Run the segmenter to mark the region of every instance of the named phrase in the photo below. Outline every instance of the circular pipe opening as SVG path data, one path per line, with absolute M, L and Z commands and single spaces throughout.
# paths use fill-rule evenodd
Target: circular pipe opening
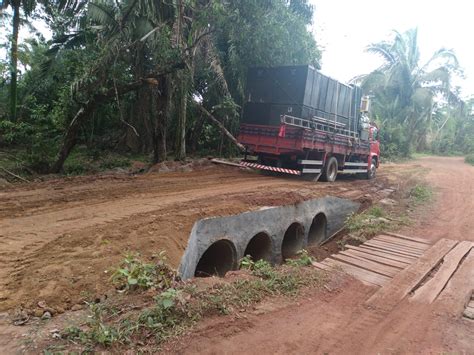
M 262 259 L 267 261 L 271 261 L 272 251 L 272 242 L 270 237 L 264 232 L 260 232 L 253 237 L 249 242 L 245 250 L 244 254 L 245 256 L 250 255 L 253 261 L 257 261 Z
M 302 249 L 304 240 L 304 228 L 299 222 L 294 222 L 289 226 L 284 235 L 281 250 L 283 260 L 284 260 L 293 256 Z
M 327 235 L 327 219 L 324 213 L 318 213 L 314 218 L 311 225 L 308 236 L 308 244 L 311 245 L 315 244 L 319 244 L 325 240 Z
M 202 255 L 196 267 L 195 274 L 196 277 L 208 277 L 214 275 L 222 277 L 229 271 L 235 268 L 236 262 L 236 252 L 234 244 L 227 240 L 223 239 L 212 244 Z

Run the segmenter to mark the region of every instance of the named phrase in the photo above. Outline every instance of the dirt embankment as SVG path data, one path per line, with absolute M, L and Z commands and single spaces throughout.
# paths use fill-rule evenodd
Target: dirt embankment
M 386 354 L 442 353 L 471 353 L 474 346 L 474 336 L 472 321 L 462 319 L 459 314 L 446 314 L 443 303 L 426 304 L 415 302 L 402 302 L 389 312 L 367 307 L 364 302 L 376 291 L 375 287 L 365 286 L 357 280 L 348 280 L 340 287 L 335 288 L 324 294 L 315 290 L 311 296 L 296 300 L 294 304 L 273 310 L 261 315 L 251 313 L 234 317 L 207 320 L 185 337 L 169 343 L 165 348 L 168 353 L 191 353 L 214 354 L 221 353 L 276 354 L 299 353 L 359 354 L 379 353 Z M 464 164 L 461 158 L 429 157 L 404 165 L 404 169 L 427 169 L 426 180 L 435 188 L 436 200 L 430 207 L 416 211 L 416 223 L 404 229 L 404 234 L 420 237 L 434 241 L 444 238 L 474 241 L 474 167 Z
M 266 206 L 290 204 L 307 199 L 330 195 L 364 201 L 385 196 L 385 188 L 397 189 L 404 171 L 404 166 L 383 166 L 376 181 L 345 179 L 332 184 L 311 183 L 294 178 L 268 177 L 249 171 L 242 171 L 237 168 L 204 165 L 191 172 L 157 174 L 153 173 L 137 176 L 130 176 L 123 174 L 57 179 L 45 182 L 14 186 L 0 192 L 0 312 L 20 306 L 32 310 L 41 299 L 59 313 L 84 300 L 99 297 L 110 288 L 108 270 L 119 263 L 126 251 L 137 251 L 148 257 L 162 250 L 166 250 L 171 263 L 176 267 L 187 244 L 188 235 L 195 221 L 203 217 L 229 215 Z

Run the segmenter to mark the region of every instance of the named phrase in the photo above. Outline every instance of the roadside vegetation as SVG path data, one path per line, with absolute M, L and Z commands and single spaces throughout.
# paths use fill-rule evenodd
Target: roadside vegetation
M 467 156 L 466 155 L 465 162 L 469 164 L 474 165 L 474 154 L 471 154 Z
M 465 155 L 474 153 L 474 98 L 463 100 L 459 94 L 459 88 L 452 85 L 452 78 L 463 74 L 454 51 L 443 48 L 437 50 L 427 62 L 421 62 L 417 29 L 411 29 L 405 32 L 393 31 L 392 35 L 386 40 L 368 45 L 367 51 L 381 58 L 384 62 L 378 69 L 367 75 L 362 75 L 354 79 L 367 92 L 373 93 L 371 115 L 380 128 L 381 153 L 386 159 L 395 160 L 409 157 L 415 152 L 426 152 L 430 154 L 449 155 L 454 153 Z
M 432 187 L 416 177 L 411 180 L 406 181 L 405 185 L 401 186 L 394 199 L 390 198 L 383 199 L 376 204 L 361 212 L 352 214 L 348 217 L 345 223 L 345 230 L 348 232 L 337 242 L 339 249 L 345 249 L 345 244 L 356 245 L 361 244 L 379 234 L 389 231 L 395 231 L 404 226 L 410 225 L 413 221 L 412 216 L 409 214 L 416 209 L 432 202 L 434 198 L 434 193 Z
M 38 174 L 53 173 L 77 174 L 92 173 L 116 167 L 127 168 L 134 159 L 152 164 L 168 160 L 182 160 L 190 156 L 234 156 L 239 154 L 238 144 L 230 138 L 237 134 L 244 102 L 248 67 L 299 64 L 311 64 L 319 69 L 322 53 L 317 40 L 309 29 L 314 22 L 316 9 L 307 0 L 245 1 L 214 1 L 84 0 L 72 2 L 3 2 L 2 11 L 6 9 L 0 28 L 7 35 L 9 55 L 0 61 L 0 152 L 0 177 L 13 181 Z M 353 79 L 372 97 L 371 117 L 379 126 L 383 160 L 409 158 L 414 152 L 474 154 L 474 138 L 473 99 L 462 99 L 451 80 L 463 74 L 454 52 L 444 49 L 437 50 L 426 64 L 420 62 L 417 30 L 413 29 L 403 33 L 394 32 L 384 41 L 369 45 L 368 51 L 383 58 L 383 65 L 373 72 Z M 25 36 L 29 21 L 39 17 L 53 37 L 48 41 L 37 31 Z
M 294 297 L 305 287 L 322 287 L 328 280 L 327 274 L 312 267 L 306 267 L 313 261 L 306 251 L 302 251 L 295 259 L 288 260 L 285 264 L 275 267 L 263 260 L 253 261 L 249 256 L 242 259 L 238 277 L 230 276 L 207 283 L 205 279 L 196 279 L 185 282 L 178 279 L 175 272 L 167 265 L 165 256 L 162 252 L 154 258 L 154 263 L 145 262 L 138 254 L 130 254 L 125 256 L 121 264 L 113 271 L 111 279 L 118 292 L 113 298 L 102 303 L 89 303 L 88 321 L 84 324 L 70 326 L 62 330 L 58 342 L 49 345 L 45 353 L 63 350 L 80 351 L 96 351 L 107 348 L 115 352 L 123 345 L 138 351 L 155 350 L 165 340 L 183 333 L 204 317 L 234 314 L 247 311 L 266 298 L 275 296 Z

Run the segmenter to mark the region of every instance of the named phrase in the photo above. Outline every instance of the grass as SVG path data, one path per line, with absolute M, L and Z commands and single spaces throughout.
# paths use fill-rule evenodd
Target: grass
M 387 213 L 379 206 L 374 206 L 359 214 L 354 214 L 350 215 L 346 221 L 345 226 L 350 234 L 368 237 L 373 236 L 385 230 L 391 226 L 391 220 L 387 219 Z
M 105 170 L 120 168 L 129 168 L 133 161 L 140 161 L 145 162 L 147 161 L 147 157 L 140 155 L 111 152 L 112 151 L 102 151 L 95 149 L 89 149 L 83 145 L 75 148 L 66 161 L 65 161 L 63 169 L 66 175 L 76 175 L 96 173 Z
M 429 185 L 423 184 L 418 184 L 416 185 L 410 189 L 409 194 L 409 199 L 410 197 L 412 203 L 416 205 L 426 203 L 433 199 L 433 193 L 432 189 Z
M 465 163 L 472 165 L 474 165 L 474 153 L 472 154 L 470 154 L 465 157 Z
M 134 161 L 147 162 L 149 160 L 147 156 L 135 154 L 114 152 L 94 149 L 90 149 L 85 146 L 77 146 L 71 153 L 64 165 L 63 169 L 64 175 L 76 175 L 97 173 L 106 170 L 120 168 L 129 168 Z M 33 158 L 25 149 L 16 148 L 0 149 L 0 166 L 17 175 L 28 180 L 38 175 L 47 173 L 48 167 L 52 162 L 44 157 L 38 161 Z M 0 177 L 13 182 L 22 180 L 0 170 Z
M 154 256 L 158 258 L 158 262 L 154 264 L 144 262 L 138 253 L 127 253 L 120 266 L 114 269 L 111 278 L 117 289 L 128 291 L 139 289 L 148 289 L 152 287 L 161 289 L 171 287 L 171 281 L 174 277 L 174 272 L 168 267 L 165 253 L 161 252 L 158 256 Z
M 306 251 L 302 251 L 297 258 L 277 267 L 272 267 L 268 262 L 261 260 L 253 262 L 248 256 L 242 260 L 242 277 L 231 280 L 223 279 L 213 285 L 203 289 L 192 283 L 178 281 L 175 274 L 157 272 L 165 268 L 162 257 L 154 271 L 149 264 L 141 261 L 138 255 L 127 255 L 121 264 L 116 269 L 120 285 L 127 284 L 125 293 L 148 288 L 152 291 L 156 290 L 151 306 L 146 307 L 137 312 L 126 313 L 113 307 L 90 303 L 90 318 L 86 326 L 80 327 L 75 326 L 64 329 L 62 338 L 83 346 L 86 351 L 92 351 L 98 347 L 107 348 L 120 346 L 126 344 L 127 348 L 148 345 L 157 346 L 170 337 L 179 335 L 202 318 L 211 315 L 225 315 L 247 309 L 267 297 L 279 295 L 289 297 L 297 295 L 300 289 L 309 286 L 321 286 L 327 281 L 326 274 L 312 267 L 306 267 L 312 260 Z M 140 279 L 144 280 L 143 287 L 137 286 Z M 130 284 L 129 276 L 133 274 L 133 280 Z M 122 299 L 128 306 L 128 301 Z

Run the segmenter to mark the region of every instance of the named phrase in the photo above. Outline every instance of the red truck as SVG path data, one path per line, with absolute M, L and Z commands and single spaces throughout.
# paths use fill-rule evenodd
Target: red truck
M 380 152 L 377 126 L 369 121 L 367 115 L 369 102 L 367 97 L 363 97 L 360 88 L 354 85 L 345 85 L 320 73 L 310 65 L 263 68 L 253 68 L 249 71 L 247 87 L 248 92 L 238 139 L 246 148 L 246 156 L 240 165 L 272 172 L 300 175 L 309 180 L 334 181 L 339 173 L 359 174 L 369 179 L 374 178 L 380 162 Z

